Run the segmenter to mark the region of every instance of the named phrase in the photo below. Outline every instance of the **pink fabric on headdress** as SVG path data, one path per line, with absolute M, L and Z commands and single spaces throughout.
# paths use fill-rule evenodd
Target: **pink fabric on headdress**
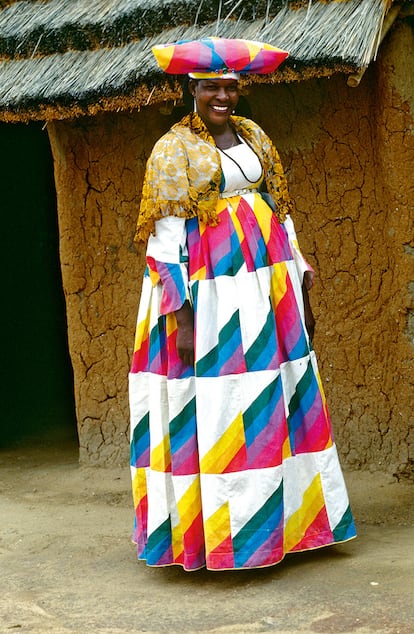
M 281 63 L 285 60 L 288 55 L 286 51 L 265 43 L 241 39 L 234 39 L 213 37 L 189 41 L 183 41 L 153 47 L 152 50 L 160 68 L 169 74 L 212 73 L 224 78 L 228 73 L 252 74 L 265 74 L 274 72 Z

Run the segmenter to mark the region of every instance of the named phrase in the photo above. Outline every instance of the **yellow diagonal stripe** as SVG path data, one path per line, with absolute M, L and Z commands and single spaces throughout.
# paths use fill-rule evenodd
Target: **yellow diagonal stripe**
M 233 224 L 238 238 L 240 243 L 244 240 L 245 236 L 245 235 L 240 222 L 239 219 L 236 214 L 233 214 L 232 219 Z
M 191 525 L 201 510 L 201 498 L 200 481 L 199 477 L 196 477 L 193 482 L 178 502 L 177 506 L 183 533 L 185 533 Z
M 168 435 L 166 435 L 160 443 L 151 451 L 150 464 L 151 469 L 155 471 L 166 472 L 169 468 L 171 463 L 170 444 Z
M 191 274 L 191 280 L 205 280 L 206 278 L 206 276 L 207 270 L 205 265 L 204 265 Z
M 271 280 L 271 297 L 273 309 L 276 310 L 279 303 L 281 299 L 285 296 L 287 288 L 286 277 L 287 279 L 287 267 L 285 262 L 273 264 L 273 270 Z
M 271 224 L 272 214 L 269 214 L 268 206 L 262 198 L 258 195 L 259 196 L 255 196 L 254 209 L 255 215 L 265 242 L 267 245 L 269 241 L 271 233 Z
M 222 506 L 217 509 L 217 511 L 206 520 L 204 525 L 205 531 L 206 554 L 209 554 L 227 538 L 231 535 L 229 502 L 225 502 Z
M 175 330 L 177 330 L 177 323 L 176 319 L 175 314 L 173 311 L 172 313 L 168 313 L 166 316 L 166 329 L 167 337 L 170 337 Z
M 183 533 L 182 528 L 179 522 L 178 525 L 172 528 L 172 549 L 174 560 L 177 560 L 183 551 L 184 548 L 183 543 Z
M 289 552 L 299 543 L 309 526 L 313 522 L 324 505 L 324 499 L 320 474 L 318 473 L 313 480 L 308 488 L 304 492 L 302 505 L 289 519 L 286 524 L 284 542 L 285 548 L 285 552 Z
M 148 310 L 147 314 L 144 320 L 137 324 L 135 336 L 134 348 L 134 352 L 141 348 L 141 344 L 147 338 L 149 333 L 150 315 L 150 311 Z
M 141 501 L 147 494 L 146 477 L 145 468 L 137 468 L 134 475 L 132 482 L 132 491 L 134 504 L 134 508 L 138 508 L 137 507 Z
M 200 473 L 223 473 L 228 464 L 241 448 L 245 442 L 242 418 L 242 413 L 240 412 L 228 428 L 202 459 L 200 463 Z
M 149 276 L 153 287 L 155 287 L 158 283 L 160 280 L 160 276 L 158 272 L 150 268 L 149 269 Z
M 220 197 L 217 203 L 217 207 L 216 210 L 217 214 L 220 214 L 223 210 L 227 208 L 227 199 L 221 198 Z
M 284 442 L 283 441 L 282 452 L 282 456 L 283 460 L 284 460 L 292 456 L 290 441 L 289 435 L 287 435 Z
M 329 414 L 327 406 L 325 394 L 319 371 L 316 374 L 317 381 L 321 397 L 322 403 L 323 408 L 325 416 L 326 419 L 329 420 Z M 333 446 L 332 445 L 332 438 L 330 435 L 330 441 L 327 445 L 327 447 Z

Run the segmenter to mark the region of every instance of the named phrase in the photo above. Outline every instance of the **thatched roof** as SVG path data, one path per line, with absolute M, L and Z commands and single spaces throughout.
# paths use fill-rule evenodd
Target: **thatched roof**
M 101 110 L 128 109 L 179 98 L 180 90 L 178 78 L 168 77 L 158 69 L 151 53 L 152 44 L 211 35 L 260 39 L 289 50 L 290 57 L 274 75 L 265 77 L 251 76 L 248 82 L 263 81 L 270 83 L 304 79 L 315 76 L 328 76 L 336 72 L 351 73 L 367 66 L 376 54 L 384 18 L 394 3 L 390 0 L 208 0 L 87 0 L 0 0 L 0 118 L 4 120 L 55 119 L 95 113 Z

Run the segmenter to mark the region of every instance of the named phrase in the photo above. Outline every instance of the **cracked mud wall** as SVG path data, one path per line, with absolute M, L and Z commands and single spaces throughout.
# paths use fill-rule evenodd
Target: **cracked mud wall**
M 345 76 L 286 85 L 252 87 L 248 97 L 255 119 L 264 126 L 279 148 L 296 205 L 295 221 L 302 249 L 318 273 L 311 299 L 317 319 L 316 349 L 342 461 L 353 468 L 370 468 L 410 476 L 414 457 L 413 417 L 414 259 L 413 230 L 413 124 L 414 90 L 408 67 L 414 51 L 413 35 L 409 24 L 401 24 L 382 47 L 380 56 L 356 89 L 347 87 Z M 171 125 L 171 119 L 150 107 L 139 113 L 106 114 L 95 118 L 48 124 L 54 158 L 61 241 L 62 274 L 67 305 L 70 351 L 74 372 L 81 461 L 101 464 L 128 460 L 128 418 L 127 381 L 144 259 L 142 248 L 138 253 L 132 242 L 145 163 L 154 142 Z
M 409 477 L 414 475 L 414 416 L 413 412 L 414 360 L 414 242 L 414 80 L 410 69 L 414 46 L 413 30 L 408 24 L 400 24 L 381 48 L 379 59 L 367 72 L 358 88 L 348 88 L 344 76 L 252 91 L 250 98 L 258 119 L 274 139 L 282 154 L 296 208 L 295 222 L 302 249 L 318 273 L 311 298 L 317 320 L 315 346 L 341 458 L 349 467 L 378 469 Z M 270 102 L 275 112 L 269 117 Z
M 100 464 L 124 462 L 128 455 L 129 414 L 127 396 L 127 378 L 132 352 L 136 316 L 144 264 L 144 253 L 135 247 L 132 242 L 146 160 L 155 141 L 166 130 L 164 118 L 149 110 L 141 114 L 107 114 L 97 117 L 66 122 L 48 123 L 48 129 L 53 153 L 58 206 L 61 268 L 67 311 L 69 349 L 73 368 L 75 396 L 81 461 Z

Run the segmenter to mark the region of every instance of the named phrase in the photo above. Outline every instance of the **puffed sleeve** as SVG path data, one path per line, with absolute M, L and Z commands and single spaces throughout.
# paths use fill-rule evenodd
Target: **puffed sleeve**
M 313 269 L 305 259 L 301 251 L 299 246 L 293 221 L 290 215 L 287 215 L 284 225 L 285 229 L 286 229 L 290 245 L 294 258 L 300 279 L 303 282 L 305 272 L 308 272 L 306 279 L 308 291 L 312 286 L 315 273 Z
M 143 185 L 135 239 L 137 241 L 146 242 L 150 234 L 154 232 L 154 222 L 166 216 L 175 216 L 181 218 L 189 217 L 191 210 L 191 203 L 189 197 L 189 184 L 187 175 L 188 163 L 187 155 L 184 146 L 171 131 L 166 134 L 156 143 L 148 160 Z
M 188 254 L 186 240 L 186 219 L 172 216 L 167 216 L 155 222 L 155 233 L 150 235 L 148 242 L 146 257 L 150 278 L 154 286 L 158 283 L 162 285 L 162 293 L 160 311 L 164 315 L 180 309 L 186 300 L 190 300 L 188 285 Z

